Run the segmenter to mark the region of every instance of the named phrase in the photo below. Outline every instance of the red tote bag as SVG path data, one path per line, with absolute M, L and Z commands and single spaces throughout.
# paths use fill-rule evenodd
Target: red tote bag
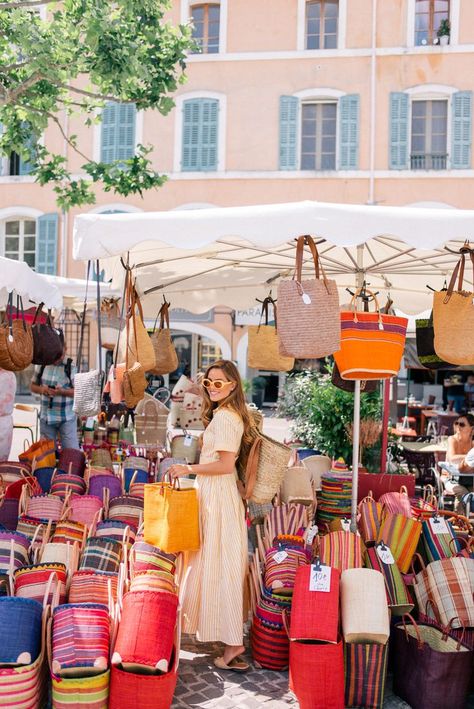
M 297 697 L 300 709 L 343 709 L 345 705 L 344 680 L 344 664 L 342 639 L 335 643 L 308 643 L 296 641 L 290 643 L 290 688 Z
M 313 564 L 309 566 L 302 566 L 297 571 L 293 596 L 289 637 L 291 641 L 296 640 L 312 640 L 336 643 L 338 639 L 339 613 L 339 596 L 340 574 L 339 569 Z

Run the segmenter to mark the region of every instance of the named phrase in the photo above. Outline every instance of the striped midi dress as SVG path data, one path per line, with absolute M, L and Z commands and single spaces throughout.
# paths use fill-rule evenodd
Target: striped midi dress
M 233 473 L 220 475 L 197 475 L 196 482 L 198 493 L 201 530 L 201 549 L 189 555 L 188 563 L 189 571 L 183 603 L 184 632 L 194 634 L 201 643 L 219 641 L 229 645 L 241 645 L 243 641 L 243 622 L 244 590 L 248 561 L 248 548 L 244 506 L 237 488 L 237 472 L 235 468 Z M 237 413 L 228 408 L 223 407 L 214 413 L 214 417 L 204 432 L 200 463 L 210 463 L 219 460 L 219 451 L 233 452 L 237 457 L 243 434 L 243 422 Z

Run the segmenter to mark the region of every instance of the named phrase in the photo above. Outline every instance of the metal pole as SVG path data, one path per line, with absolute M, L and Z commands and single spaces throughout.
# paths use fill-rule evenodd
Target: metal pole
M 385 474 L 387 465 L 388 428 L 390 400 L 390 379 L 385 379 L 383 382 L 383 410 L 382 431 L 381 454 L 380 472 Z
M 353 533 L 357 531 L 357 512 L 358 490 L 359 449 L 360 415 L 360 380 L 355 380 L 354 397 L 353 439 L 352 460 L 352 490 L 351 513 L 351 522 L 350 529 Z

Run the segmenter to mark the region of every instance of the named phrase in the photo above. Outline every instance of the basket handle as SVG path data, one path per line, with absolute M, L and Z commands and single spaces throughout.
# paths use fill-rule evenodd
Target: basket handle
M 418 624 L 415 621 L 413 617 L 410 613 L 407 613 L 402 616 L 402 620 L 407 641 L 408 643 L 409 638 L 405 620 L 407 616 L 410 620 L 415 630 L 417 637 L 418 642 L 418 646 L 420 650 L 423 648 L 424 643 L 421 637 Z

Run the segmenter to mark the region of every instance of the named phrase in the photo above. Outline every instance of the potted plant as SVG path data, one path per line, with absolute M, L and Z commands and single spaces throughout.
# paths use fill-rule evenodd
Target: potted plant
M 441 46 L 445 46 L 449 43 L 450 33 L 450 23 L 449 19 L 444 19 L 440 21 L 440 25 L 437 31 L 437 36 L 439 40 Z
M 264 400 L 264 396 L 266 385 L 266 379 L 262 376 L 258 376 L 252 379 L 252 399 L 255 404 L 258 408 L 262 408 Z

